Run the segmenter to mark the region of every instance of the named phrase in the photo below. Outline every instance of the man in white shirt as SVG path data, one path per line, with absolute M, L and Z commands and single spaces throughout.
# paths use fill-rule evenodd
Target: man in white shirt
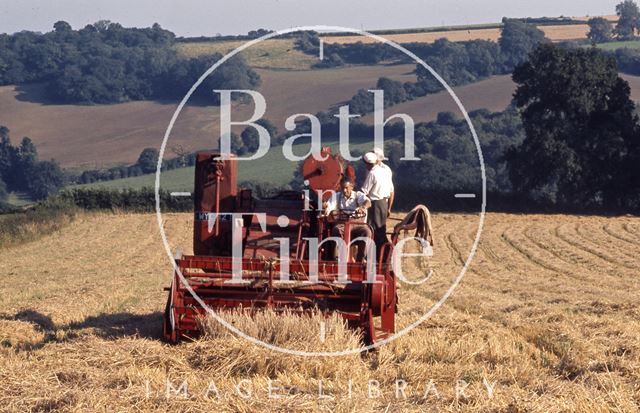
M 394 188 L 392 179 L 393 173 L 391 169 L 388 165 L 383 162 L 385 158 L 384 153 L 382 149 L 377 147 L 374 147 L 373 151 L 376 155 L 378 159 L 378 165 L 380 166 L 390 175 L 389 178 L 391 180 L 391 184 L 392 190 L 389 199 L 389 204 L 388 213 L 390 216 L 392 207 L 394 200 Z
M 394 190 L 391 173 L 379 164 L 378 156 L 373 152 L 369 152 L 364 155 L 363 160 L 368 171 L 369 171 L 362 186 L 361 190 L 371 201 L 371 207 L 369 208 L 367 221 L 373 230 L 374 240 L 379 251 L 382 245 L 388 242 L 386 231 L 386 223 L 389 213 L 390 206 L 389 202 Z
M 371 206 L 371 202 L 362 192 L 353 190 L 354 184 L 349 178 L 344 178 L 341 182 L 341 191 L 333 195 L 326 203 L 325 211 L 325 215 L 342 213 L 355 222 L 350 223 L 350 239 L 353 240 L 359 237 L 372 238 L 372 232 L 367 223 L 367 209 Z M 362 261 L 365 255 L 366 249 L 366 244 L 361 241 L 354 243 L 357 247 L 355 261 Z M 333 228 L 331 236 L 343 238 L 344 234 L 344 223 L 336 223 Z M 332 255 L 335 260 L 338 252 L 333 248 Z

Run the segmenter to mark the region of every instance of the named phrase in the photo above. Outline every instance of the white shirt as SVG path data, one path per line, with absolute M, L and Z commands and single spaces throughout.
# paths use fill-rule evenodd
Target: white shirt
M 372 200 L 379 200 L 389 198 L 392 192 L 394 192 L 394 186 L 392 180 L 392 171 L 386 164 L 382 163 L 374 166 L 368 173 L 362 186 L 361 191 Z
M 394 186 L 392 178 L 393 177 L 393 173 L 391 169 L 388 165 L 383 162 L 382 162 L 378 165 L 381 167 L 389 174 L 389 178 L 391 187 L 391 192 L 394 192 Z
M 335 210 L 341 211 L 349 214 L 353 213 L 359 207 L 364 207 L 367 201 L 367 196 L 362 192 L 353 190 L 349 198 L 346 198 L 341 191 L 333 194 L 333 195 L 327 202 L 326 215 Z M 366 222 L 366 208 L 364 219 Z

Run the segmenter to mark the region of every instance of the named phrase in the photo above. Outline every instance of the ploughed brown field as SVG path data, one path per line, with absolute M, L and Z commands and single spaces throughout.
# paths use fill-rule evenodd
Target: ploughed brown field
M 144 147 L 159 147 L 178 102 L 163 103 L 150 101 L 129 102 L 120 104 L 87 106 L 77 105 L 58 105 L 34 103 L 41 100 L 42 87 L 38 85 L 21 87 L 9 86 L 0 87 L 0 125 L 6 125 L 11 131 L 12 140 L 17 141 L 26 135 L 34 140 L 42 159 L 56 158 L 63 166 L 80 166 L 93 167 L 123 162 L 134 163 Z M 374 87 L 378 78 L 384 76 L 403 81 L 415 81 L 414 65 L 385 66 L 381 65 L 342 68 L 317 71 L 279 71 L 257 69 L 263 81 L 260 90 L 267 100 L 267 112 L 265 116 L 274 122 L 280 132 L 284 131 L 284 122 L 289 115 L 302 112 L 314 114 L 340 102 L 347 101 L 361 88 Z M 168 150 L 173 146 L 180 145 L 189 150 L 217 147 L 217 137 L 219 133 L 219 107 L 187 106 L 178 118 L 168 143 L 167 157 L 175 156 Z M 241 120 L 249 117 L 253 110 L 252 106 L 242 105 L 232 114 Z
M 172 347 L 159 339 L 166 287 L 170 278 L 170 265 L 159 238 L 154 214 L 83 214 L 56 233 L 26 244 L 0 250 L 0 384 L 0 406 L 6 411 L 287 411 L 291 410 L 316 411 L 631 412 L 640 409 L 640 218 L 557 215 L 517 215 L 492 213 L 488 215 L 476 255 L 458 289 L 431 318 L 402 337 L 372 353 L 331 358 L 304 358 L 265 350 L 223 331 L 212 319 L 207 322 L 209 337 Z M 403 264 L 408 278 L 416 279 L 433 270 L 433 277 L 421 286 L 400 285 L 399 328 L 407 325 L 428 310 L 452 283 L 468 254 L 479 223 L 477 214 L 434 214 L 435 237 L 433 258 L 426 259 L 407 258 Z M 241 329 L 251 331 L 268 341 L 294 348 L 336 350 L 358 346 L 357 337 L 335 320 L 327 320 L 326 343 L 318 341 L 319 318 L 274 317 L 268 314 L 252 319 L 236 315 L 231 317 Z M 188 254 L 191 235 L 191 214 L 166 215 L 165 226 L 172 248 L 181 245 Z M 167 384 L 176 389 L 185 384 L 178 396 Z
M 42 159 L 54 158 L 64 166 L 81 166 L 92 168 L 120 163 L 133 163 L 145 147 L 159 147 L 177 104 L 147 101 L 95 106 L 36 104 L 43 89 L 38 84 L 18 88 L 11 86 L 0 87 L 0 124 L 10 128 L 12 140 L 17 143 L 24 135 L 34 139 Z M 358 89 L 374 87 L 378 78 L 384 76 L 401 81 L 415 81 L 414 65 L 362 66 L 310 71 L 282 71 L 259 69 L 262 80 L 261 92 L 267 100 L 267 116 L 282 132 L 287 117 L 295 113 L 316 113 L 349 100 Z M 185 149 L 193 151 L 200 149 L 215 147 L 219 128 L 218 107 L 187 106 L 178 119 L 168 142 L 167 157 L 174 157 L 171 148 L 180 145 Z M 494 111 L 503 110 L 510 102 L 515 87 L 509 76 L 497 76 L 476 83 L 453 88 L 468 111 L 484 108 Z M 385 110 L 386 114 L 402 112 L 411 115 L 417 121 L 432 121 L 440 111 L 459 112 L 448 93 L 442 92 L 393 106 Z M 640 78 L 624 75 L 631 85 L 633 100 L 640 100 Z M 250 105 L 239 105 L 233 115 L 245 120 L 252 112 Z M 372 116 L 364 116 L 365 121 L 372 122 Z

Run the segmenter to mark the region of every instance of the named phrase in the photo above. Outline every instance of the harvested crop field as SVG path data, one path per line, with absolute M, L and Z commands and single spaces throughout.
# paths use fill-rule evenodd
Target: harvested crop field
M 640 278 L 640 218 L 488 214 L 476 257 L 459 287 L 435 315 L 403 337 L 371 354 L 333 358 L 303 358 L 267 351 L 221 330 L 212 320 L 206 321 L 210 337 L 175 346 L 164 344 L 159 338 L 165 295 L 161 288 L 169 283 L 170 265 L 162 249 L 154 214 L 81 214 L 65 228 L 40 240 L 0 250 L 0 355 L 1 409 L 7 411 L 292 411 L 474 411 L 479 412 L 638 411 L 640 404 Z M 403 263 L 409 278 L 434 269 L 434 278 L 421 287 L 400 286 L 399 326 L 414 320 L 440 298 L 468 254 L 477 226 L 477 215 L 434 214 L 435 236 L 433 259 Z M 265 338 L 285 345 L 316 344 L 318 319 L 275 319 L 267 314 L 254 320 L 236 318 L 237 325 L 263 333 L 268 325 L 279 333 Z M 191 214 L 166 215 L 165 227 L 172 244 L 190 248 Z M 354 334 L 328 319 L 327 347 L 354 347 Z
M 442 31 L 405 33 L 395 34 L 387 34 L 381 35 L 387 39 L 399 43 L 431 43 L 439 39 L 444 38 L 450 41 L 454 42 L 476 40 L 487 40 L 496 41 L 500 38 L 501 28 L 470 28 L 465 29 Z M 539 29 L 543 31 L 546 37 L 553 41 L 560 41 L 585 39 L 590 27 L 586 24 L 572 24 L 570 25 L 551 25 L 539 26 Z M 321 38 L 327 43 L 337 43 L 346 44 L 359 42 L 366 43 L 373 43 L 377 42 L 374 38 L 357 35 L 334 36 L 328 35 Z

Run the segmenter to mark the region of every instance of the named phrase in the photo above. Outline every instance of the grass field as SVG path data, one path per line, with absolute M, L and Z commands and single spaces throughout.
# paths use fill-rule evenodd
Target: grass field
M 238 181 L 262 182 L 280 186 L 288 185 L 294 177 L 294 173 L 298 164 L 285 158 L 282 151 L 282 146 L 274 147 L 263 157 L 254 161 L 240 162 L 238 166 Z M 187 167 L 161 172 L 161 188 L 170 191 L 192 191 L 194 186 L 194 167 Z M 140 176 L 109 181 L 105 181 L 72 186 L 78 188 L 107 188 L 111 189 L 155 187 L 155 174 L 149 174 Z M 358 142 L 355 138 L 350 146 L 352 151 L 358 150 L 363 151 L 372 149 L 372 142 Z M 310 144 L 295 144 L 293 150 L 296 155 L 301 156 L 308 152 Z M 324 141 L 323 146 L 331 146 L 335 154 L 339 152 L 337 139 Z
M 11 205 L 18 207 L 21 207 L 29 205 L 33 203 L 34 202 L 26 193 L 11 192 L 8 197 L 6 201 Z
M 602 49 L 611 51 L 623 48 L 637 49 L 640 48 L 640 40 L 634 40 L 630 41 L 616 41 L 604 43 L 600 43 L 595 46 Z
M 295 39 L 278 38 L 266 40 L 240 53 L 253 68 L 286 69 L 297 70 L 310 69 L 310 66 L 318 62 L 318 57 L 312 56 L 295 49 Z M 176 46 L 180 54 L 186 57 L 193 57 L 201 55 L 210 55 L 216 53 L 220 53 L 224 55 L 247 42 L 246 40 L 224 40 L 220 41 L 198 42 L 178 43 Z
M 173 347 L 158 339 L 165 296 L 161 288 L 169 283 L 170 265 L 162 249 L 154 215 L 82 214 L 62 230 L 37 241 L 0 250 L 0 271 L 4 278 L 0 286 L 0 401 L 5 411 L 350 411 L 595 412 L 635 412 L 640 407 L 640 313 L 639 290 L 640 219 L 634 218 L 489 214 L 476 257 L 457 291 L 434 316 L 407 335 L 371 354 L 328 359 L 302 358 L 266 351 L 210 325 L 211 337 Z M 400 287 L 399 324 L 403 325 L 419 316 L 440 297 L 467 255 L 478 222 L 475 215 L 434 214 L 435 236 L 434 257 L 426 262 L 406 261 L 405 267 L 413 277 L 433 269 L 436 275 L 423 287 Z M 318 321 L 274 320 L 269 317 L 255 320 L 254 327 L 276 326 L 281 344 L 298 339 L 317 344 Z M 165 226 L 172 246 L 181 245 L 190 253 L 191 214 L 165 215 Z M 327 342 L 336 347 L 355 344 L 348 332 L 329 322 Z M 188 398 L 166 393 L 167 381 L 177 389 L 186 379 Z M 252 396 L 244 399 L 234 389 L 237 384 L 252 390 Z M 380 393 L 369 397 L 370 380 L 378 381 Z M 397 379 L 408 382 L 404 393 L 396 394 Z M 456 385 L 466 386 L 464 392 L 456 397 Z M 319 381 L 326 397 L 318 397 Z M 269 379 L 275 389 L 269 399 Z M 213 382 L 219 396 L 208 390 Z M 247 321 L 237 324 L 248 329 Z

